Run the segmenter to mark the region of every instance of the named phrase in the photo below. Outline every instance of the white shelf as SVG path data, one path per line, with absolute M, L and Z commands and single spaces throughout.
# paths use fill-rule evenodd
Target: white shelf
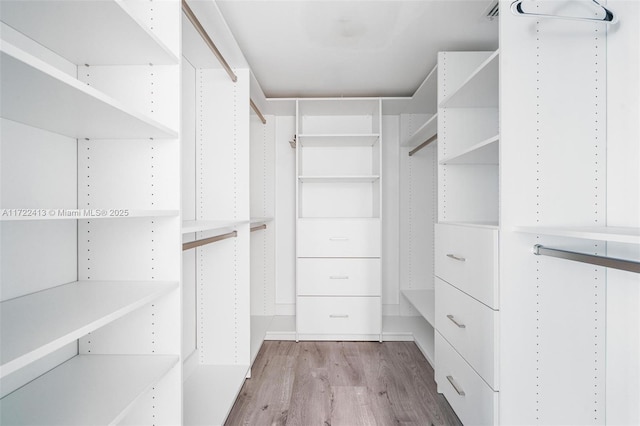
M 242 387 L 249 371 L 249 365 L 199 365 L 184 384 L 184 425 L 222 425 L 232 408 L 236 398 Z
M 356 116 L 360 115 L 364 116 L 369 115 L 376 116 L 380 113 L 379 108 L 379 98 L 307 98 L 298 100 L 298 113 L 300 117 L 309 116 Z
M 141 210 L 119 209 L 0 209 L 0 222 L 15 221 L 56 220 L 105 220 L 109 219 L 116 220 L 143 218 L 179 217 L 179 210 Z
M 437 134 L 437 114 L 435 114 L 431 117 L 415 132 L 404 142 L 403 141 L 402 146 L 415 147 L 424 142 L 436 134 Z
M 438 224 L 452 225 L 472 227 L 486 229 L 499 230 L 499 224 L 496 222 L 455 222 L 439 221 Z
M 251 318 L 251 345 L 250 343 L 251 365 L 254 362 L 271 324 L 274 318 L 273 316 L 258 316 L 252 315 Z
M 435 290 L 431 289 L 404 289 L 400 291 L 407 299 L 426 320 L 430 324 L 435 327 Z
M 1 103 L 2 117 L 17 122 L 74 138 L 105 139 L 125 139 L 178 138 L 178 132 L 140 113 L 93 88 L 75 79 L 37 58 L 4 41 L 1 46 L 2 52 L 0 57 L 2 96 Z
M 371 183 L 376 181 L 380 179 L 380 175 L 374 175 L 370 176 L 299 176 L 299 181 L 303 183 Z
M 97 1 L 23 1 L 3 0 L 0 4 L 0 12 L 3 22 L 76 65 L 115 65 L 178 64 L 178 59 L 165 44 L 160 41 L 153 32 L 149 30 L 126 9 L 126 3 L 117 0 Z
M 183 221 L 182 230 L 182 234 L 187 234 L 197 232 L 210 232 L 216 234 L 210 236 L 221 235 L 233 231 L 239 226 L 247 223 L 247 221 L 229 220 L 218 220 L 214 221 L 204 220 L 198 220 L 194 221 Z
M 499 50 L 497 50 L 475 70 L 471 74 L 460 86 L 460 87 L 440 102 L 440 107 L 498 107 L 499 83 Z
M 317 147 L 364 146 L 373 146 L 378 140 L 380 136 L 379 134 L 301 134 L 297 136 L 299 144 L 303 147 Z
M 640 244 L 640 228 L 626 227 L 588 227 L 517 227 L 513 230 L 517 232 L 574 238 L 605 241 L 612 242 L 636 244 Z
M 116 424 L 124 418 L 138 399 L 171 370 L 180 361 L 177 356 L 78 355 L 0 400 L 1 423 L 15 425 L 97 425 Z
M 178 288 L 178 283 L 174 282 L 78 281 L 2 302 L 0 306 L 0 315 L 2 327 L 2 346 L 0 350 L 1 367 L 0 378 L 7 375 L 83 336 L 129 313 Z
M 499 135 L 494 136 L 474 145 L 460 153 L 448 157 L 440 161 L 440 164 L 444 165 L 465 164 L 486 164 L 495 165 L 499 164 Z
M 253 226 L 265 224 L 273 221 L 273 218 L 259 218 L 257 217 L 253 218 L 253 216 L 250 220 L 250 225 Z

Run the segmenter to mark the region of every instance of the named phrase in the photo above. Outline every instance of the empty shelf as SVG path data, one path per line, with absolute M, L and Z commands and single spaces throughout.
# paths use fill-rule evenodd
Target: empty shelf
M 376 181 L 380 179 L 380 176 L 377 175 L 373 176 L 299 176 L 299 181 L 303 183 L 371 183 Z
M 249 365 L 199 365 L 184 384 L 184 425 L 222 425 L 233 406 L 234 402 L 242 387 L 249 371 Z
M 496 51 L 486 60 L 462 83 L 458 89 L 442 100 L 439 107 L 458 107 L 462 108 L 477 107 L 498 107 L 499 83 L 499 51 Z
M 431 117 L 415 132 L 402 144 L 404 146 L 413 147 L 417 146 L 432 137 L 437 133 L 437 113 Z
M 379 134 L 301 134 L 297 136 L 301 147 L 316 147 L 349 146 L 372 146 L 379 140 Z
M 178 288 L 177 282 L 78 281 L 2 302 L 0 306 L 2 345 L 0 350 L 1 370 L 0 377 L 4 377 L 12 372 L 125 315 Z
M 1 423 L 15 425 L 97 425 L 116 424 L 124 418 L 137 400 L 171 370 L 180 361 L 177 356 L 155 355 L 151 356 L 103 355 L 78 355 L 0 400 Z
M 1 70 L 1 84 L 3 88 L 1 103 L 2 117 L 31 126 L 74 138 L 103 139 L 125 139 L 178 138 L 178 132 L 138 112 L 101 92 L 77 80 L 39 59 L 4 41 L 0 58 Z
M 198 220 L 194 221 L 183 221 L 182 230 L 182 234 L 187 234 L 197 232 L 211 232 L 212 236 L 225 234 L 236 229 L 239 225 L 246 224 L 248 221 L 230 220 Z
M 640 228 L 628 227 L 591 227 L 586 226 L 582 227 L 516 227 L 514 231 L 534 234 L 575 238 L 623 243 L 640 244 Z
M 435 291 L 432 289 L 403 289 L 401 292 L 423 317 L 433 326 L 435 326 Z
M 495 165 L 499 164 L 499 134 L 474 145 L 460 153 L 446 158 L 440 161 L 440 164 L 444 165 L 463 164 L 488 164 Z
M 73 63 L 77 65 L 115 65 L 178 64 L 178 58 L 148 29 L 129 12 L 125 2 L 115 0 L 97 1 L 29 1 L 3 0 L 0 4 L 0 12 L 3 22 Z

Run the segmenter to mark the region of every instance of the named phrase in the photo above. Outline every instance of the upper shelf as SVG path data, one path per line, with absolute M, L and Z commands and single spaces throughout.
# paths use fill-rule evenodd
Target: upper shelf
M 76 65 L 113 65 L 178 64 L 178 58 L 158 37 L 135 17 L 132 11 L 128 10 L 126 2 L 115 0 L 89 1 L 3 0 L 0 4 L 0 14 L 3 22 Z
M 2 327 L 2 345 L 0 349 L 1 377 L 5 376 L 83 336 L 141 307 L 178 287 L 176 282 L 168 282 L 78 281 L 5 301 L 0 304 L 0 316 Z
M 437 114 L 434 114 L 404 142 L 401 145 L 409 147 L 414 147 L 424 142 L 435 135 L 437 132 Z
M 589 227 L 585 226 L 583 227 L 516 227 L 514 230 L 518 232 L 554 236 L 594 240 L 623 243 L 640 244 L 640 228 L 628 227 Z
M 301 134 L 297 136 L 299 144 L 303 147 L 328 147 L 351 146 L 373 146 L 379 140 L 380 134 Z
M 299 181 L 305 183 L 371 183 L 376 181 L 380 179 L 380 175 L 373 175 L 369 176 L 299 176 Z
M 156 355 L 147 356 L 135 355 L 78 355 L 0 400 L 0 423 L 15 425 L 63 425 L 74 426 L 118 424 L 133 408 L 135 402 L 147 392 L 171 370 L 179 361 L 178 356 Z
M 469 108 L 476 107 L 498 107 L 499 85 L 499 49 L 474 70 L 471 74 L 460 86 L 441 101 L 439 106 L 444 108 L 449 107 Z
M 490 138 L 480 142 L 461 152 L 446 158 L 440 161 L 440 164 L 444 165 L 463 164 L 488 164 L 495 165 L 499 164 L 499 134 Z
M 42 129 L 74 138 L 103 139 L 125 139 L 178 138 L 178 132 L 165 126 L 95 89 L 73 78 L 41 60 L 4 41 L 1 46 L 1 83 L 3 90 L 1 102 L 2 117 L 11 120 Z

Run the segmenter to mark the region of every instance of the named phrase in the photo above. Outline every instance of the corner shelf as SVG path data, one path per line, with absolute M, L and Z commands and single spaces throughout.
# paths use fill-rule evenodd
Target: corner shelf
M 495 165 L 499 164 L 499 135 L 495 135 L 495 136 L 480 142 L 457 154 L 446 158 L 440 161 L 440 165 L 471 164 L 486 164 Z
M 298 135 L 298 143 L 303 147 L 320 147 L 363 146 L 365 147 L 374 145 L 378 140 L 380 136 L 379 134 L 302 134 Z
M 435 114 L 431 117 L 415 132 L 404 142 L 400 145 L 408 147 L 414 147 L 424 142 L 433 136 L 437 133 L 437 128 L 438 116 L 439 115 Z
M 178 283 L 174 282 L 78 281 L 2 302 L 0 306 L 2 329 L 2 346 L 0 350 L 1 368 L 0 377 L 3 377 L 103 326 L 120 318 L 129 313 L 178 288 Z
M 442 108 L 455 107 L 463 108 L 468 107 L 498 107 L 499 69 L 499 50 L 497 50 L 487 59 L 474 70 L 471 74 L 459 87 L 439 103 Z
M 523 233 L 536 234 L 583 239 L 596 240 L 611 242 L 635 244 L 640 244 L 640 228 L 630 227 L 589 227 L 585 226 L 583 227 L 515 227 L 514 231 Z
M 299 176 L 299 181 L 303 183 L 370 183 L 375 182 L 380 179 L 380 175 L 374 175 L 370 176 Z
M 168 373 L 179 361 L 179 357 L 162 355 L 78 355 L 0 400 L 1 424 L 46 425 L 65 425 L 74 426 L 116 424 L 126 416 L 136 401 L 141 397 Z
M 103 139 L 119 139 L 178 138 L 178 132 L 148 117 L 95 89 L 77 80 L 39 59 L 10 44 L 3 41 L 0 54 L 2 95 L 2 117 L 14 121 L 74 138 Z
M 435 328 L 435 290 L 431 289 L 404 289 L 400 291 L 405 297 L 425 319 L 430 324 Z
M 119 65 L 178 64 L 178 58 L 158 37 L 128 11 L 125 2 L 114 0 L 107 1 L 65 2 L 33 1 L 29 2 L 19 1 L 1 1 L 0 8 L 3 22 L 76 65 Z

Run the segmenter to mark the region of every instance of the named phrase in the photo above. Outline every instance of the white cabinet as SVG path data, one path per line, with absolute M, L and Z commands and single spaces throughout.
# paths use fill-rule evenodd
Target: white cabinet
M 1 317 L 2 330 L 0 424 L 81 424 L 148 423 L 152 419 L 163 424 L 180 424 L 182 417 L 180 269 L 179 108 L 180 7 L 178 2 L 134 3 L 114 1 L 86 2 L 42 2 L 2 1 L 0 11 L 2 35 L 0 69 L 2 91 L 0 207 L 6 212 L 0 219 L 2 252 Z
M 339 336 L 362 340 L 380 339 L 381 329 L 381 280 L 380 276 L 381 232 L 381 100 L 373 99 L 318 99 L 297 101 L 297 150 L 296 154 L 297 224 L 297 333 L 299 339 L 335 339 Z

